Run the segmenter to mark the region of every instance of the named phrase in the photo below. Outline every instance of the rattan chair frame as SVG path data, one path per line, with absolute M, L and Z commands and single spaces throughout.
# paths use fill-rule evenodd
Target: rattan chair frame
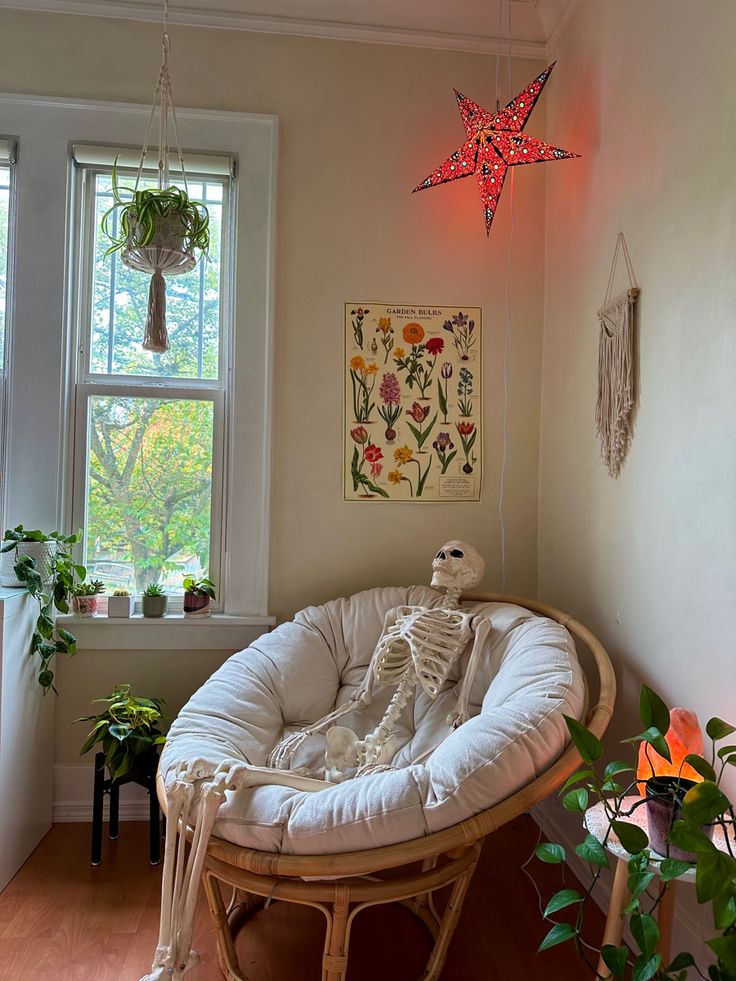
M 558 759 L 530 783 L 496 805 L 452 827 L 412 840 L 372 849 L 327 855 L 292 855 L 252 850 L 213 836 L 209 844 L 203 876 L 203 884 L 216 933 L 220 968 L 226 981 L 248 981 L 238 962 L 234 940 L 252 913 L 266 901 L 277 900 L 311 906 L 320 910 L 326 918 L 326 934 L 322 962 L 322 981 L 346 981 L 350 935 L 355 916 L 368 906 L 398 902 L 410 909 L 428 928 L 435 942 L 421 981 L 438 981 L 472 876 L 478 861 L 483 838 L 554 793 L 582 762 L 572 743 Z M 599 640 L 581 623 L 556 608 L 528 598 L 489 593 L 464 594 L 464 601 L 513 603 L 564 625 L 577 641 L 583 642 L 592 656 L 596 676 L 598 699 L 586 717 L 586 727 L 600 739 L 610 722 L 616 698 L 616 680 L 609 657 Z M 445 886 L 452 886 L 447 904 L 440 915 L 434 904 L 433 892 Z M 232 900 L 225 905 L 221 885 L 232 888 Z M 163 786 L 159 780 L 159 796 L 165 809 Z M 390 877 L 382 878 L 381 874 L 394 869 Z

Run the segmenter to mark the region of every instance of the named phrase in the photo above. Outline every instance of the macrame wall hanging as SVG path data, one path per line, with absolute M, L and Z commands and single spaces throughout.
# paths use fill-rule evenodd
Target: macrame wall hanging
M 169 69 L 170 40 L 168 30 L 169 1 L 163 0 L 162 60 L 134 187 L 129 188 L 118 185 L 117 172 L 113 173 L 113 205 L 102 218 L 102 230 L 112 242 L 107 255 L 119 250 L 124 265 L 151 275 L 148 310 L 143 343 L 144 350 L 161 353 L 169 349 L 166 321 L 166 288 L 164 276 L 178 275 L 189 272 L 209 247 L 209 215 L 205 205 L 190 199 L 173 98 Z M 158 187 L 140 189 L 155 120 L 158 120 Z M 171 183 L 170 166 L 170 136 L 173 140 L 182 188 Z M 119 212 L 119 234 L 111 232 L 110 219 L 115 212 Z
M 631 416 L 634 404 L 634 311 L 639 292 L 623 232 L 618 233 L 604 304 L 598 312 L 599 326 L 598 392 L 596 410 L 596 427 L 601 447 L 601 453 L 611 477 L 619 477 L 632 437 Z M 630 285 L 626 291 L 612 297 L 615 273 L 620 254 L 624 258 Z

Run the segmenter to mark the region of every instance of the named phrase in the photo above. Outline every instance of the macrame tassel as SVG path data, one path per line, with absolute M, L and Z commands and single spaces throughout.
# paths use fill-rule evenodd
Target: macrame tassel
M 166 286 L 165 279 L 160 270 L 156 269 L 151 279 L 149 294 L 148 312 L 142 349 L 158 353 L 163 353 L 169 349 L 169 343 L 166 325 Z
M 610 476 L 615 478 L 619 476 L 631 439 L 631 414 L 634 403 L 633 378 L 634 320 L 634 306 L 639 289 L 632 289 L 608 302 L 598 313 L 600 324 L 598 378 L 598 393 L 596 409 L 596 429 L 600 440 L 601 452 Z

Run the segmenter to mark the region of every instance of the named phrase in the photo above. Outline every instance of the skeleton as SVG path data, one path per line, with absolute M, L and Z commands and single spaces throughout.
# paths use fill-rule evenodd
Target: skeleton
M 460 593 L 480 583 L 486 565 L 474 546 L 454 540 L 441 547 L 433 561 L 431 586 L 446 590 L 439 607 L 401 606 L 387 612 L 382 632 L 362 683 L 345 704 L 314 724 L 286 737 L 273 749 L 266 768 L 229 760 L 216 767 L 204 758 L 184 762 L 167 790 L 169 828 L 181 830 L 167 835 L 164 859 L 160 932 L 152 969 L 141 981 L 162 981 L 166 978 L 180 979 L 200 960 L 191 945 L 197 894 L 207 846 L 218 811 L 228 792 L 270 783 L 310 792 L 320 791 L 351 776 L 361 777 L 388 767 L 394 752 L 393 733 L 402 713 L 419 686 L 432 700 L 438 696 L 452 668 L 472 638 L 473 646 L 454 711 L 446 719 L 451 730 L 467 721 L 469 696 L 490 626 L 488 619 L 483 617 L 475 628 L 473 615 L 459 608 Z M 362 738 L 349 728 L 334 723 L 361 705 L 369 705 L 377 688 L 397 687 L 379 724 Z M 311 735 L 326 731 L 324 780 L 288 770 L 296 749 Z M 189 857 L 185 861 L 185 831 L 192 822 L 192 809 L 196 799 L 200 798 Z

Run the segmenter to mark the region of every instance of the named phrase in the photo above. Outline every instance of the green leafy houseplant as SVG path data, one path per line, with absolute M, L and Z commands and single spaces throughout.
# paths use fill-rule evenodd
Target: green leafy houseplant
M 84 579 L 86 575 L 85 567 L 74 562 L 72 550 L 82 539 L 81 532 L 67 537 L 56 531 L 47 534 L 39 530 L 28 530 L 21 524 L 4 533 L 2 553 L 15 552 L 15 574 L 39 604 L 39 613 L 31 640 L 30 655 L 38 655 L 40 659 L 38 679 L 45 695 L 50 689 L 57 693 L 54 683 L 54 673 L 49 664 L 56 653 L 63 653 L 72 656 L 76 653 L 77 645 L 76 638 L 68 631 L 56 625 L 53 609 L 65 614 L 69 612 L 68 597 L 74 586 L 76 577 Z M 42 576 L 33 557 L 19 552 L 19 545 L 25 542 L 53 543 L 54 547 L 48 560 L 48 576 Z
M 180 219 L 182 231 L 182 251 L 192 251 L 197 249 L 206 254 L 209 246 L 209 215 L 207 207 L 203 203 L 191 200 L 185 190 L 175 186 L 138 190 L 118 185 L 117 170 L 113 169 L 112 181 L 113 204 L 102 217 L 101 229 L 111 242 L 105 257 L 130 245 L 142 248 L 149 246 L 154 240 L 160 221 L 175 215 Z M 118 233 L 114 233 L 112 219 L 117 212 L 119 218 Z
M 92 727 L 80 751 L 81 757 L 99 743 L 105 755 L 105 765 L 109 768 L 113 782 L 132 775 L 149 761 L 157 749 L 166 739 L 161 730 L 163 699 L 132 696 L 130 685 L 118 685 L 108 697 L 95 700 L 93 704 L 106 703 L 107 707 L 103 712 L 75 720 L 75 724 L 81 722 L 93 722 Z
M 208 614 L 210 600 L 216 600 L 215 584 L 208 578 L 197 579 L 192 576 L 186 576 L 183 581 L 184 593 L 183 609 L 185 614 L 203 616 Z
M 627 819 L 639 806 L 647 806 L 647 798 L 636 796 L 637 780 L 625 787 L 619 782 L 621 774 L 635 769 L 625 761 L 615 760 L 603 765 L 603 747 L 599 740 L 577 721 L 565 716 L 572 739 L 583 761 L 583 767 L 570 777 L 562 789 L 564 808 L 583 813 L 595 801 L 601 801 L 610 827 L 602 843 L 590 833 L 574 851 L 590 865 L 591 883 L 584 893 L 566 887 L 551 897 L 543 915 L 554 924 L 541 944 L 540 951 L 570 940 L 593 970 L 586 951 L 592 946 L 583 940 L 584 916 L 602 869 L 609 866 L 605 845 L 612 831 L 628 854 L 628 889 L 632 897 L 623 912 L 637 946 L 632 963 L 626 946 L 605 945 L 600 954 L 614 979 L 631 977 L 632 981 L 683 981 L 694 976 L 712 981 L 736 981 L 736 859 L 733 835 L 736 819 L 733 806 L 720 787 L 726 767 L 736 767 L 736 743 L 718 747 L 718 743 L 735 733 L 736 727 L 716 718 L 710 719 L 705 729 L 712 742 L 710 759 L 691 753 L 683 759 L 704 779 L 692 785 L 676 776 L 673 780 L 691 787 L 684 794 L 679 787 L 681 817 L 676 815 L 677 790 L 670 799 L 675 818 L 666 837 L 671 845 L 693 855 L 694 863 L 677 858 L 664 858 L 657 873 L 651 870 L 651 848 L 647 832 Z M 691 952 L 681 952 L 667 965 L 656 950 L 660 932 L 654 913 L 672 883 L 694 867 L 698 903 L 710 905 L 715 936 L 706 942 L 716 957 L 716 963 L 702 969 Z M 643 745 L 648 760 L 650 747 L 671 763 L 671 753 L 665 737 L 670 725 L 670 713 L 662 699 L 646 686 L 642 686 L 639 707 L 644 732 L 623 742 Z M 561 864 L 566 860 L 565 848 L 557 843 L 543 843 L 536 848 L 537 857 L 546 863 Z M 711 825 L 721 827 L 725 835 L 725 851 L 718 851 L 710 837 Z M 553 917 L 565 908 L 573 912 L 572 920 L 556 921 Z
M 88 582 L 80 582 L 75 584 L 72 588 L 72 608 L 74 613 L 78 616 L 85 618 L 93 617 L 97 613 L 98 605 L 97 597 L 105 590 L 105 586 L 103 582 L 99 580 L 95 580 Z

